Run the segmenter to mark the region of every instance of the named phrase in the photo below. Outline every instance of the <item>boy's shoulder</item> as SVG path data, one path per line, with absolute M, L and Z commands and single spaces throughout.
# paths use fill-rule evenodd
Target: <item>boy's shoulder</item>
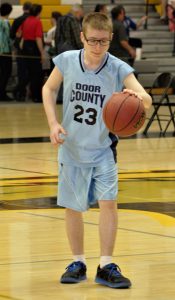
M 115 72 L 116 72 L 117 69 L 118 71 L 119 72 L 127 71 L 130 72 L 134 72 L 134 69 L 128 64 L 124 61 L 119 58 L 116 57 L 109 53 L 108 60 L 108 64 L 109 68 Z
M 58 55 L 60 57 L 63 59 L 69 59 L 67 58 L 73 59 L 77 57 L 79 57 L 80 53 L 80 50 L 70 50 L 66 51 Z
M 72 64 L 77 64 L 78 59 L 79 61 L 80 54 L 80 50 L 69 50 L 64 52 L 63 52 L 59 54 L 53 58 L 54 63 L 58 63 L 65 64 L 68 66 L 68 64 L 74 65 Z
M 109 53 L 108 54 L 108 60 L 109 62 L 119 66 L 124 65 L 126 64 L 127 65 L 125 62 L 119 58 Z

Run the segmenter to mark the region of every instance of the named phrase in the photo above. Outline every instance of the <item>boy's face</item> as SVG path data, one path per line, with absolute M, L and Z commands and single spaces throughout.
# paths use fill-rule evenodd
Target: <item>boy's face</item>
M 112 39 L 112 33 L 109 33 L 109 31 L 103 30 L 98 30 L 91 28 L 93 27 L 88 26 L 86 32 L 86 33 L 81 32 L 81 39 L 84 45 L 84 48 L 88 57 L 92 59 L 97 60 L 103 59 L 103 58 L 105 54 L 108 50 L 110 43 L 110 42 Z

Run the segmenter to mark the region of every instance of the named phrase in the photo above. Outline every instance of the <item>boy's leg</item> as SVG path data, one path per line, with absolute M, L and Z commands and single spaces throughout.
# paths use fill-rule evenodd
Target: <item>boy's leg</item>
M 112 256 L 116 238 L 117 226 L 117 209 L 116 202 L 114 201 L 105 201 L 101 200 L 100 202 L 99 200 L 100 214 L 99 225 L 100 245 L 101 256 Z
M 82 213 L 71 209 L 66 208 L 65 218 L 66 220 L 66 226 L 67 236 L 69 241 L 70 247 L 72 251 L 73 255 L 80 255 L 84 254 L 84 227 L 83 222 Z
M 66 208 L 65 218 L 66 220 L 66 226 L 67 236 L 69 241 L 70 247 L 74 257 L 74 262 L 69 265 L 66 269 L 66 272 L 62 275 L 61 279 L 61 283 L 77 283 L 81 281 L 86 279 L 86 268 L 84 254 L 84 226 L 83 222 L 82 213 L 68 208 Z
M 99 201 L 100 211 L 99 231 L 100 237 L 100 248 L 101 253 L 100 264 L 98 267 L 96 276 L 95 281 L 100 284 L 108 286 L 112 288 L 127 288 L 131 286 L 131 283 L 129 279 L 124 277 L 121 273 L 120 267 L 114 263 L 112 263 L 112 256 L 115 244 L 117 228 L 117 223 L 118 223 L 116 202 L 107 200 L 105 201 Z

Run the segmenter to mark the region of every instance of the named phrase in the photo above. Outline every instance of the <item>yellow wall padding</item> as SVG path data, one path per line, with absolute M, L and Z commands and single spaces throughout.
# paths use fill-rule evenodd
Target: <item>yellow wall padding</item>
M 39 4 L 44 5 L 61 5 L 61 0 L 36 0 L 38 1 L 34 0 L 30 0 L 30 2 Z M 22 6 L 24 3 L 25 1 L 26 3 L 26 0 L 20 0 L 19 2 Z
M 51 19 L 41 19 L 42 24 L 43 28 L 43 31 L 46 32 L 52 27 L 50 20 Z
M 49 18 L 51 17 L 51 13 L 54 11 L 57 11 L 64 15 L 65 14 L 66 14 L 71 10 L 71 6 L 69 5 L 57 5 L 51 6 L 53 5 L 49 5 L 47 6 L 43 6 L 41 14 L 41 18 Z
M 152 5 L 156 5 L 161 4 L 161 0 L 148 0 L 148 4 Z M 144 1 L 147 3 L 147 0 Z

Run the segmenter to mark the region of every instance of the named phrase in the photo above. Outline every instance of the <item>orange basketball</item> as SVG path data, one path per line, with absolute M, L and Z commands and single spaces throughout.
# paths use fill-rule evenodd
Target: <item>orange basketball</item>
M 145 107 L 144 109 L 143 101 L 134 95 L 130 95 L 129 93 L 114 93 L 106 103 L 103 109 L 103 119 L 107 128 L 109 129 L 109 131 L 121 137 L 125 137 L 133 135 L 143 126 L 146 116 Z

